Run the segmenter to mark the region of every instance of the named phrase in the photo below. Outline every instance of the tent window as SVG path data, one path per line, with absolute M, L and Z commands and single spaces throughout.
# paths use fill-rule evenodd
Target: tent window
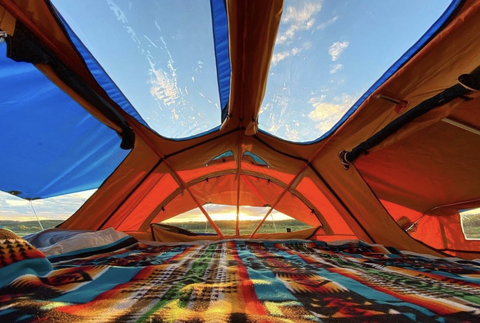
M 232 151 L 227 151 L 215 157 L 205 165 L 208 166 L 214 163 L 224 162 L 233 160 L 234 159 L 234 155 Z
M 268 168 L 268 165 L 263 159 L 249 151 L 245 151 L 242 158 L 243 160 L 247 160 L 251 162 L 253 164 L 260 166 L 267 166 Z
M 164 136 L 175 138 L 194 136 L 220 125 L 220 104 L 211 8 L 209 0 L 155 1 L 150 0 L 140 1 L 117 0 L 111 1 L 86 0 L 81 1 L 53 0 L 55 6 L 74 32 L 81 40 L 108 75 L 137 110 L 149 126 Z M 94 73 L 104 73 L 96 69 Z M 222 96 L 228 96 L 228 90 Z
M 480 240 L 480 208 L 475 208 L 473 209 L 467 209 L 459 210 L 461 226 L 466 240 Z
M 200 208 L 196 208 L 189 211 L 169 219 L 161 222 L 160 224 L 172 226 L 198 234 L 215 234 L 215 232 L 199 209 Z M 278 211 L 274 210 L 259 229 L 258 233 L 277 233 L 292 232 L 311 228 L 313 227 L 295 219 Z M 224 235 L 231 236 L 235 235 L 236 221 L 236 206 L 231 205 L 209 204 L 203 205 L 209 215 L 220 229 Z M 262 207 L 240 206 L 239 223 L 240 234 L 245 235 L 250 235 L 261 221 L 270 208 L 269 206 Z

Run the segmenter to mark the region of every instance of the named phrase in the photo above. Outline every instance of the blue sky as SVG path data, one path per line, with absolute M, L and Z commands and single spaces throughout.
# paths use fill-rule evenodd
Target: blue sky
M 259 116 L 260 128 L 282 138 L 293 141 L 309 141 L 317 138 L 330 129 L 354 103 L 434 22 L 451 2 L 446 0 L 349 0 L 301 1 L 286 1 L 270 69 L 266 94 Z M 72 28 L 151 127 L 164 136 L 179 138 L 194 135 L 218 126 L 220 122 L 220 109 L 215 67 L 209 0 L 144 0 L 140 1 L 122 0 L 54 0 L 53 2 Z M 33 202 L 41 218 L 66 218 L 75 211 L 92 192 L 87 192 Z M 0 193 L 0 219 L 34 216 L 29 204 L 15 197 Z

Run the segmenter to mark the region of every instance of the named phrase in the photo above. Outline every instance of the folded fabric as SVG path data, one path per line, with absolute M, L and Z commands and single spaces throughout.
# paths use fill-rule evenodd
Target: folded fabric
M 43 253 L 31 245 L 31 244 L 17 236 L 7 235 L 13 237 L 8 239 L 0 239 L 0 287 L 5 285 L 16 278 L 25 274 L 38 275 L 38 276 L 46 274 L 52 270 L 52 265 Z M 5 232 L 1 231 L 2 237 L 7 236 Z

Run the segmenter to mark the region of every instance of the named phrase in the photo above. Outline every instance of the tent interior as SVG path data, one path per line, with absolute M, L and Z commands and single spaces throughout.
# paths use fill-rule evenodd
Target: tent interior
M 296 120 L 298 128 L 291 137 L 271 134 L 277 124 L 288 130 L 272 113 L 268 119 L 264 99 L 271 84 L 284 88 L 277 98 L 296 92 L 308 99 L 308 90 L 300 87 L 291 89 L 270 70 L 286 57 L 306 51 L 312 44 L 280 52 L 274 50 L 301 29 L 315 36 L 329 24 L 310 30 L 309 20 L 296 25 L 293 17 L 319 12 L 332 1 L 310 1 L 301 11 L 280 0 L 257 1 L 215 0 L 183 4 L 153 1 L 139 3 L 124 1 L 84 1 L 92 14 L 74 17 L 80 3 L 71 4 L 71 11 L 62 11 L 67 2 L 44 0 L 0 0 L 0 124 L 2 155 L 0 159 L 0 190 L 30 201 L 99 188 L 71 217 L 45 234 L 81 235 L 115 231 L 117 247 L 89 245 L 83 251 L 64 249 L 58 254 L 41 253 L 40 233 L 29 240 L 27 258 L 43 262 L 27 271 L 15 269 L 15 256 L 0 269 L 6 270 L 0 285 L 0 320 L 25 322 L 47 317 L 74 322 L 87 319 L 86 315 L 106 315 L 103 321 L 182 321 L 281 322 L 282 315 L 294 322 L 333 322 L 370 314 L 386 320 L 397 314 L 408 320 L 444 318 L 474 320 L 480 313 L 480 263 L 480 240 L 465 235 L 462 213 L 480 208 L 480 115 L 475 110 L 480 104 L 480 0 L 455 0 L 448 3 L 408 49 L 356 99 L 344 100 L 349 106 L 325 129 L 303 130 L 298 102 L 277 103 L 285 118 Z M 324 264 L 311 254 L 336 254 L 351 259 L 401 258 L 413 266 L 409 254 L 416 254 L 418 275 L 407 273 L 405 267 L 382 263 L 397 275 L 408 275 L 420 281 L 449 281 L 463 296 L 424 296 L 399 296 L 403 291 L 361 282 L 373 290 L 360 302 L 354 285 L 332 278 L 335 274 L 360 282 L 348 266 L 334 270 L 322 277 L 337 287 L 318 288 L 295 276 L 279 285 L 269 281 L 271 298 L 262 298 L 257 265 L 265 258 L 278 269 L 286 255 L 298 257 L 294 271 Z M 225 315 L 216 317 L 224 304 L 217 300 L 201 301 L 183 290 L 174 295 L 158 288 L 176 283 L 156 283 L 157 305 L 137 305 L 153 301 L 155 296 L 135 296 L 135 285 L 126 285 L 134 275 L 148 276 L 147 270 L 174 260 L 179 268 L 202 266 L 188 261 L 199 260 L 186 245 L 205 250 L 213 246 L 236 253 L 225 257 L 244 262 L 231 274 L 243 296 Z M 134 243 L 145 262 L 118 287 L 88 298 L 81 287 L 48 285 L 48 280 L 78 265 L 93 281 L 114 279 L 97 268 L 129 267 L 115 259 L 127 259 Z M 179 102 L 189 93 L 166 74 L 166 69 L 178 76 L 185 71 L 173 65 L 174 41 L 185 47 L 186 56 L 203 68 L 202 54 L 210 57 L 212 71 L 205 68 L 193 82 L 207 101 L 214 92 L 213 110 L 198 113 L 187 105 L 170 110 L 171 99 Z M 208 52 L 193 43 L 204 36 L 194 28 L 187 35 L 172 31 L 171 38 L 150 38 L 139 29 L 148 27 L 150 35 L 170 31 L 161 22 L 177 5 L 172 21 L 185 22 L 184 11 L 207 20 L 211 39 Z M 152 52 L 145 53 L 154 85 L 133 79 L 136 65 L 128 61 L 129 47 L 110 42 L 111 31 L 91 22 L 104 19 L 134 46 L 147 41 Z M 376 296 L 380 291 L 417 307 L 351 310 L 348 304 L 335 305 L 336 313 L 318 312 L 314 304 L 317 300 L 327 309 L 327 296 L 348 289 L 357 296 L 339 299 L 365 304 L 373 298 L 390 306 L 395 302 Z M 313 62 L 304 73 L 296 73 L 297 65 L 285 66 L 292 79 L 323 79 L 343 68 L 336 60 L 349 43 L 341 39 L 330 49 L 331 65 L 324 71 Z M 126 95 L 141 88 L 186 125 L 187 135 L 180 138 L 177 124 L 155 111 L 144 112 L 150 103 Z M 95 53 L 104 43 L 106 62 L 122 66 L 123 80 L 116 79 Z M 328 105 L 320 95 L 316 105 L 325 116 L 341 108 L 339 102 Z M 163 48 L 165 69 L 161 69 L 152 51 Z M 286 295 L 288 291 L 296 295 L 294 301 L 311 304 L 299 311 Z M 123 287 L 137 303 L 117 300 Z M 95 12 L 98 3 L 114 14 L 107 17 Z M 158 264 L 149 258 L 149 247 L 158 251 Z M 229 217 L 214 217 L 215 209 L 228 210 Z M 136 19 L 150 22 L 135 29 L 129 24 Z M 301 143 L 293 138 L 304 130 L 309 137 Z M 259 259 L 249 264 L 246 248 Z M 30 295 L 23 303 L 14 301 L 18 295 Z M 126 10 L 138 10 L 137 17 L 125 16 Z M 300 280 L 311 287 L 296 287 L 291 285 Z M 273 274 L 279 281 L 287 272 Z M 214 117 L 214 123 L 206 122 L 205 115 Z M 173 305 L 161 298 L 169 294 Z M 279 254 L 270 258 L 278 243 Z M 374 49 L 381 57 L 383 48 Z

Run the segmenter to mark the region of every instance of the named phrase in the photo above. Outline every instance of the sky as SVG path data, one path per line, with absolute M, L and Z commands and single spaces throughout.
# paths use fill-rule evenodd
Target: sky
M 451 2 L 446 0 L 305 0 L 286 0 L 269 72 L 266 94 L 260 110 L 259 121 L 260 128 L 286 140 L 303 142 L 317 139 L 334 125 L 356 101 L 434 22 Z M 211 19 L 209 0 L 144 0 L 140 1 L 122 0 L 52 0 L 60 13 L 149 125 L 162 135 L 175 138 L 189 137 L 209 130 L 220 125 L 220 107 L 215 65 Z M 49 219 L 66 219 L 94 192 L 89 191 L 32 202 L 40 218 Z M 30 203 L 4 193 L 0 193 L 0 219 L 34 219 Z

